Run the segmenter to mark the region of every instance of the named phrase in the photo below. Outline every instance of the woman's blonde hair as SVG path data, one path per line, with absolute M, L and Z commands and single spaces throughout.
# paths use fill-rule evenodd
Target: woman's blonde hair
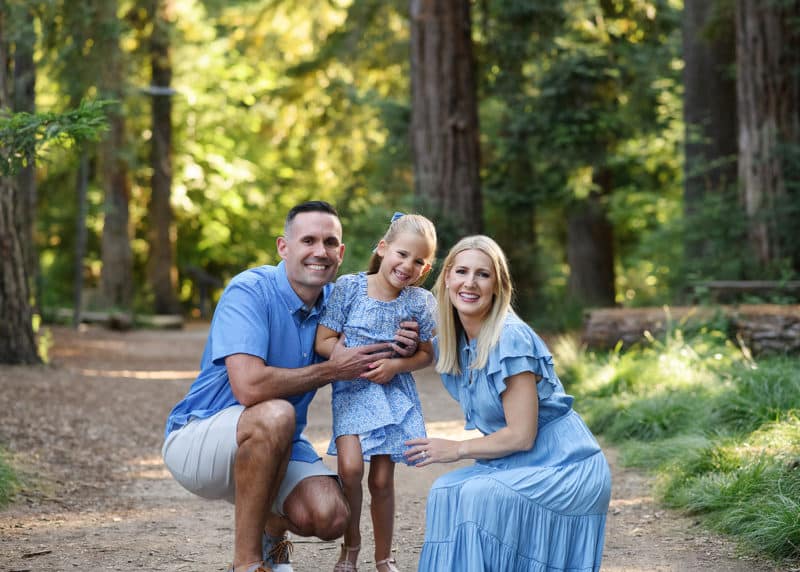
M 458 343 L 460 335 L 464 329 L 457 312 L 450 299 L 445 283 L 454 263 L 455 257 L 460 253 L 467 250 L 477 250 L 487 255 L 491 261 L 493 274 L 496 278 L 492 305 L 482 324 L 478 335 L 476 356 L 471 364 L 463 365 L 475 369 L 485 367 L 490 352 L 499 341 L 506 316 L 510 309 L 513 293 L 513 287 L 506 257 L 498 244 L 492 239 L 483 235 L 474 235 L 462 239 L 452 247 L 444 261 L 433 290 L 438 304 L 438 315 L 437 330 L 439 354 L 435 369 L 440 373 L 460 374 Z
M 403 214 L 397 213 L 390 224 L 389 228 L 381 239 L 387 244 L 391 244 L 400 233 L 412 233 L 422 237 L 427 240 L 431 248 L 431 253 L 435 253 L 437 245 L 437 238 L 435 226 L 431 221 L 422 215 L 414 214 Z M 370 259 L 367 272 L 369 274 L 374 274 L 378 272 L 383 259 L 377 252 L 377 247 Z M 430 269 L 429 267 L 414 284 L 416 286 L 421 285 L 425 280 Z M 433 258 L 428 262 L 433 263 Z

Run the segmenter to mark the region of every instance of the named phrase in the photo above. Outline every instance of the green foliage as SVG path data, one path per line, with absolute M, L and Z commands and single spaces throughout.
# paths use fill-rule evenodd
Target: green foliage
M 731 378 L 723 383 L 726 389 L 716 397 L 713 415 L 715 423 L 729 428 L 733 431 L 748 433 L 757 429 L 766 423 L 780 420 L 786 411 L 796 410 L 800 411 L 800 376 L 797 371 L 797 360 L 784 357 L 779 357 L 763 361 L 756 366 L 735 368 L 731 373 Z
M 14 494 L 19 490 L 19 481 L 15 472 L 9 463 L 7 458 L 7 454 L 4 450 L 0 449 L 0 508 L 4 507 L 12 499 Z
M 683 330 L 672 328 L 663 338 L 650 340 L 629 350 L 597 355 L 577 350 L 573 344 L 554 343 L 554 349 L 578 408 L 595 431 L 622 447 L 622 463 L 656 472 L 658 497 L 669 506 L 688 510 L 702 517 L 708 526 L 736 536 L 747 546 L 776 558 L 798 559 L 800 479 L 800 384 L 797 358 L 784 356 L 754 361 L 725 340 L 725 332 L 696 328 L 685 336 Z
M 29 113 L 25 112 L 0 114 L 0 173 L 4 176 L 12 175 L 22 168 L 34 162 L 40 149 L 49 143 L 53 143 L 64 146 L 79 145 L 85 142 L 96 140 L 107 127 L 104 110 L 114 102 L 98 100 L 99 101 L 82 101 L 77 108 L 63 113 Z
M 611 182 L 603 204 L 614 227 L 617 303 L 632 306 L 672 302 L 687 281 L 706 277 L 725 278 L 741 272 L 751 258 L 741 249 L 728 247 L 744 226 L 728 203 L 709 203 L 704 225 L 682 219 L 682 119 L 679 3 L 672 0 L 633 2 L 502 0 L 472 5 L 479 96 L 485 228 L 508 252 L 520 294 L 515 307 L 542 330 L 561 330 L 579 325 L 583 308 L 567 299 L 566 220 L 573 202 L 598 189 L 593 173 L 608 172 Z M 187 307 L 197 302 L 198 291 L 186 270 L 196 266 L 224 281 L 247 266 L 277 262 L 274 244 L 288 207 L 309 197 L 331 200 L 342 212 L 347 250 L 343 273 L 363 268 L 388 216 L 397 209 L 432 214 L 415 196 L 409 137 L 410 110 L 408 5 L 400 1 L 311 2 L 191 0 L 174 4 L 168 23 L 173 70 L 173 205 L 180 296 Z M 132 177 L 130 213 L 139 308 L 146 308 L 149 221 L 146 207 L 150 194 L 149 35 L 153 24 L 146 5 L 124 1 L 115 17 L 104 13 L 105 3 L 66 0 L 37 1 L 37 106 L 59 112 L 99 93 L 106 58 L 100 48 L 109 37 L 118 38 L 123 53 L 118 65 L 126 86 L 117 109 L 125 116 L 127 137 L 123 157 Z M 38 247 L 42 253 L 42 294 L 45 305 L 70 304 L 74 268 L 76 156 L 53 150 L 39 172 Z M 89 145 L 91 171 L 85 285 L 92 289 L 98 280 L 104 204 L 94 152 Z M 716 241 L 708 262 L 691 269 L 682 264 L 684 237 L 694 231 L 705 233 Z M 441 254 L 463 231 L 439 218 Z M 790 176 L 789 204 L 779 207 L 782 214 L 797 204 Z M 786 165 L 797 165 L 796 154 L 786 145 Z M 789 279 L 789 263 L 773 271 Z

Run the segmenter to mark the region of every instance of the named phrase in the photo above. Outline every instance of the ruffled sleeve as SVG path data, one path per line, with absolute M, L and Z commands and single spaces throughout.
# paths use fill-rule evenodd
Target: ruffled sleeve
M 336 282 L 334 289 L 327 302 L 319 323 L 324 326 L 334 331 L 341 333 L 346 322 L 352 300 L 352 295 L 357 284 L 357 275 L 342 275 Z
M 437 305 L 435 297 L 428 291 L 421 288 L 421 309 L 418 322 L 419 324 L 419 340 L 425 342 L 431 340 L 435 330 L 436 322 L 435 320 Z
M 537 385 L 539 400 L 545 399 L 551 396 L 555 390 L 560 389 L 560 382 L 555 373 L 552 355 L 545 344 L 533 330 L 519 319 L 515 317 L 508 320 L 501 335 L 500 341 L 490 354 L 487 364 L 487 375 L 490 382 L 498 394 L 502 394 L 506 388 L 506 379 L 523 372 L 532 372 L 541 378 Z

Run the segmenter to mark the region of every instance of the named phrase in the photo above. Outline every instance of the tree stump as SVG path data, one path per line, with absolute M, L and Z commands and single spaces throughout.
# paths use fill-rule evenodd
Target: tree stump
M 697 306 L 654 308 L 619 308 L 591 310 L 585 314 L 582 341 L 589 349 L 611 349 L 621 342 L 624 347 L 643 340 L 647 331 L 655 337 L 663 335 L 668 328 L 684 329 L 698 327 L 720 317 L 727 318 L 729 326 L 728 335 L 733 339 L 739 339 L 755 354 L 780 353 L 800 353 L 800 305 L 787 305 L 759 304 L 761 305 L 715 306 L 711 307 Z

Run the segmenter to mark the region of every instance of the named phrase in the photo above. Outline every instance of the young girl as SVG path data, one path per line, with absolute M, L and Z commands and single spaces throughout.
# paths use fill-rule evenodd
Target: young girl
M 423 216 L 397 213 L 374 252 L 367 273 L 340 276 L 319 323 L 316 338 L 316 352 L 327 358 L 342 334 L 348 347 L 391 341 L 400 322 L 413 320 L 419 324 L 419 346 L 413 357 L 378 360 L 368 374 L 356 380 L 337 381 L 333 385 L 333 437 L 328 453 L 338 456 L 338 471 L 351 514 L 340 557 L 333 572 L 355 572 L 361 540 L 360 525 L 364 460 L 371 461 L 368 482 L 372 501 L 371 510 L 375 539 L 375 559 L 377 570 L 383 572 L 398 571 L 391 553 L 394 518 L 394 462 L 404 461 L 405 441 L 425 436 L 423 416 L 413 377 L 409 372 L 430 365 L 433 357 L 432 339 L 435 323 L 435 300 L 430 292 L 418 286 L 430 270 L 436 247 L 436 233 L 433 224 Z

